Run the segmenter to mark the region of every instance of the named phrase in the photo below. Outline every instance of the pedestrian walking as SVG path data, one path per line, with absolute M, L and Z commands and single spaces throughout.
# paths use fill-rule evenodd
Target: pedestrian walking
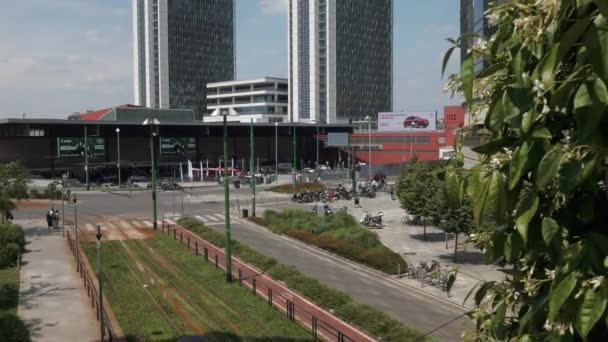
M 60 218 L 59 211 L 56 209 L 53 214 L 53 228 L 55 229 L 59 229 L 59 220 Z
M 46 219 L 48 227 L 48 231 L 49 229 L 49 232 L 53 225 L 53 221 L 54 211 L 52 208 L 47 212 L 46 217 Z

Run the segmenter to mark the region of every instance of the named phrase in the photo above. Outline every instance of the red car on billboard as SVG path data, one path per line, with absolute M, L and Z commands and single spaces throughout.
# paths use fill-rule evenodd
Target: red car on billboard
M 409 116 L 404 120 L 403 125 L 405 128 L 410 127 L 416 128 L 421 127 L 426 128 L 429 124 L 429 120 L 416 116 Z

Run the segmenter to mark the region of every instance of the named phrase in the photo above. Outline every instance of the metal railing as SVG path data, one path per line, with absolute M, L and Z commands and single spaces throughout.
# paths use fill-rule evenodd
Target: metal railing
M 95 309 L 97 319 L 99 322 L 99 294 L 96 286 L 95 285 L 98 281 L 96 277 L 91 275 L 88 270 L 90 268 L 85 266 L 88 262 L 82 260 L 87 260 L 86 257 L 80 248 L 75 248 L 75 241 L 73 240 L 69 228 L 66 231 L 66 238 L 70 249 L 75 259 L 77 271 L 83 280 L 87 295 L 91 300 L 91 306 Z M 124 335 L 119 327 L 113 325 L 108 314 L 107 307 L 107 303 L 104 303 L 103 309 L 104 325 L 107 334 L 104 334 L 110 342 L 124 341 L 126 340 Z
M 233 256 L 232 263 L 233 278 L 239 285 L 251 289 L 252 295 L 261 297 L 272 307 L 285 315 L 290 320 L 309 330 L 314 338 L 327 341 L 350 342 L 367 342 L 375 340 L 359 330 L 319 307 L 253 267 Z M 197 256 L 201 256 L 205 261 L 213 263 L 216 268 L 225 270 L 225 262 L 224 251 L 193 233 L 177 224 L 169 224 L 162 220 L 162 232 L 187 245 L 188 249 L 193 251 Z

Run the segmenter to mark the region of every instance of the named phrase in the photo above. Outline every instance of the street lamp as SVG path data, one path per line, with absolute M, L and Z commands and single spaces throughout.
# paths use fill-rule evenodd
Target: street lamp
M 251 182 L 251 201 L 252 207 L 251 205 L 252 216 L 255 217 L 256 215 L 256 197 L 255 193 L 256 189 L 256 171 L 254 155 L 254 131 L 253 118 L 251 119 L 250 134 L 250 160 Z
M 278 122 L 275 122 L 275 184 L 278 184 Z
M 98 305 L 99 311 L 100 331 L 101 341 L 105 340 L 104 339 L 104 318 L 102 288 L 102 267 L 101 244 L 101 236 L 102 238 L 101 229 L 101 225 L 97 224 L 96 229 L 97 246 L 98 276 L 98 292 L 99 296 L 98 301 L 99 299 Z
M 120 128 L 116 128 L 117 138 L 117 157 L 118 181 L 118 187 L 120 190 L 121 186 L 121 172 L 120 149 Z
M 153 118 L 155 119 L 145 119 L 142 125 L 150 127 L 150 143 L 151 165 L 152 187 L 153 215 L 153 224 L 154 230 L 158 230 L 157 219 L 156 187 L 157 189 L 156 179 L 155 152 L 154 143 L 154 136 L 157 134 L 154 130 L 155 127 L 157 131 L 160 124 L 159 119 Z
M 211 116 L 223 116 L 223 129 L 224 135 L 223 139 L 224 155 L 224 177 L 223 181 L 224 185 L 225 208 L 225 241 L 226 245 L 225 252 L 226 280 L 228 283 L 232 282 L 231 265 L 231 244 L 229 202 L 228 160 L 228 137 L 227 116 L 235 116 L 239 114 L 231 108 L 227 112 L 215 111 Z
M 368 123 L 368 178 L 373 176 L 372 175 L 371 171 L 372 163 L 371 144 L 371 118 L 369 115 L 365 117 L 365 121 L 369 122 Z

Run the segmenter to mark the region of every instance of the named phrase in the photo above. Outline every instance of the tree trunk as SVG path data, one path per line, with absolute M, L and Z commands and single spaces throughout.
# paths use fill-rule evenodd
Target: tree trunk
M 458 243 L 458 239 L 459 233 L 456 233 L 455 238 L 454 255 L 454 262 L 458 261 L 457 260 L 457 253 Z
M 423 218 L 423 223 L 424 237 L 424 241 L 428 240 L 427 239 L 426 228 L 426 217 Z
M 448 232 L 446 231 L 444 231 L 445 237 L 445 249 L 448 249 Z

